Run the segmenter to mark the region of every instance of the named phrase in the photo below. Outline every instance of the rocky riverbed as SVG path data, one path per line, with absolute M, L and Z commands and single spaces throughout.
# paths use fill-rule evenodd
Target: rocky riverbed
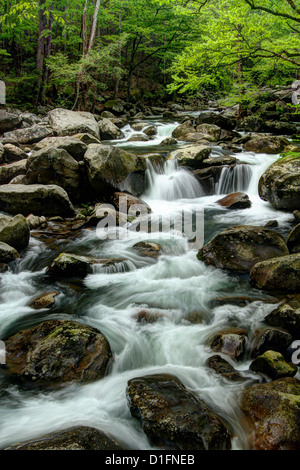
M 58 109 L 40 115 L 0 109 L 0 283 L 1 306 L 0 337 L 5 347 L 0 371 L 2 428 L 0 432 L 1 449 L 163 449 L 198 450 L 263 449 L 271 450 L 300 449 L 299 407 L 300 397 L 297 345 L 300 338 L 300 153 L 297 141 L 297 116 L 290 116 L 288 91 L 265 91 L 242 119 L 238 118 L 236 109 L 221 108 L 211 102 L 209 109 L 187 110 L 177 105 L 169 108 L 139 108 L 124 104 L 104 111 L 102 115 Z M 173 228 L 151 231 L 149 222 L 161 223 L 193 211 L 202 215 L 204 224 L 197 226 L 202 246 L 192 245 L 184 232 Z M 109 215 L 116 225 L 104 237 L 99 225 Z

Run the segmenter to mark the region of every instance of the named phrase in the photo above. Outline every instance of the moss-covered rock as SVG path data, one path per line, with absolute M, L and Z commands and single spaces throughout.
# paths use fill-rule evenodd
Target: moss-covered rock
M 276 327 L 270 327 L 268 328 L 260 328 L 256 330 L 254 334 L 251 342 L 250 351 L 251 357 L 256 357 L 260 355 L 269 350 L 273 350 L 284 354 L 291 343 L 293 339 L 290 333 L 282 328 Z
M 268 325 L 282 328 L 288 331 L 292 335 L 293 339 L 300 339 L 300 306 L 294 306 L 287 303 L 283 303 L 285 304 L 279 306 L 275 309 L 269 314 L 265 317 L 265 321 Z
M 264 374 L 274 380 L 285 377 L 294 377 L 298 371 L 298 367 L 291 363 L 286 361 L 283 355 L 279 352 L 271 350 L 268 350 L 261 355 L 256 357 L 250 365 L 250 370 Z
M 159 374 L 131 379 L 128 383 L 127 393 L 131 414 L 140 421 L 144 431 L 153 445 L 162 446 L 167 449 L 190 450 L 227 450 L 231 448 L 231 441 L 229 432 L 222 420 L 198 397 L 187 390 L 177 377 L 166 374 Z
M 299 253 L 300 251 L 300 222 L 290 233 L 287 240 L 287 245 L 289 249 L 290 253 Z
M 241 408 L 248 420 L 251 433 L 249 433 L 251 441 L 250 446 L 258 450 L 295 450 L 299 449 L 300 443 L 300 422 L 299 418 L 300 410 L 300 382 L 294 378 L 283 378 L 268 383 L 253 385 L 244 389 L 241 396 Z
M 249 226 L 242 225 L 233 227 L 224 230 L 218 234 L 198 252 L 198 258 L 208 264 L 223 269 L 244 273 L 249 273 L 253 266 L 260 261 L 289 254 L 284 238 L 276 232 L 263 227 Z
M 300 206 L 300 156 L 287 156 L 280 159 L 270 166 L 262 176 L 259 181 L 259 194 L 262 200 L 270 202 L 276 209 L 285 209 L 291 211 L 297 210 Z
M 2 370 L 16 380 L 30 386 L 47 386 L 54 387 L 74 381 L 82 383 L 88 382 L 102 378 L 107 372 L 112 353 L 106 337 L 98 330 L 74 321 L 62 320 L 50 320 L 42 323 L 30 329 L 19 332 L 5 340 L 6 350 L 6 364 Z
M 50 265 L 47 269 L 47 274 L 52 277 L 57 278 L 83 278 L 87 275 L 93 272 L 93 266 L 98 265 L 105 267 L 111 266 L 124 263 L 125 259 L 121 258 L 120 259 L 114 258 L 98 258 L 90 256 L 84 256 L 68 253 L 61 253 Z
M 8 263 L 18 258 L 19 257 L 19 253 L 12 247 L 7 244 L 0 241 L 0 263 Z
M 257 263 L 252 269 L 250 273 L 250 282 L 252 286 L 262 290 L 282 292 L 288 293 L 299 292 L 300 288 L 300 254 L 294 254 L 292 255 L 284 256 Z
M 8 220 L 2 219 L 0 221 L 0 242 L 6 243 L 12 247 L 16 250 L 21 250 L 27 247 L 29 243 L 30 237 L 30 228 L 29 224 L 24 216 L 19 214 L 12 218 Z

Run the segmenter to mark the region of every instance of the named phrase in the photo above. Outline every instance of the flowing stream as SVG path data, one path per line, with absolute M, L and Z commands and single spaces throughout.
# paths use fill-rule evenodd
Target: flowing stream
M 132 449 L 152 449 L 138 421 L 131 416 L 126 398 L 127 381 L 133 377 L 162 372 L 176 375 L 188 388 L 196 393 L 224 418 L 233 432 L 232 449 L 248 449 L 247 430 L 243 427 L 238 404 L 238 395 L 243 384 L 228 382 L 212 373 L 204 363 L 214 353 L 207 347 L 207 341 L 213 333 L 224 327 L 235 326 L 245 327 L 250 335 L 275 305 L 267 295 L 250 288 L 246 278 L 230 276 L 197 260 L 196 251 L 190 247 L 186 238 L 176 231 L 171 238 L 167 232 L 150 238 L 163 246 L 164 254 L 156 263 L 150 258 L 140 257 L 132 247 L 138 241 L 148 239 L 146 233 L 132 232 L 131 237 L 121 237 L 117 240 L 100 240 L 94 230 L 83 229 L 77 238 L 60 241 L 59 250 L 98 256 L 127 258 L 126 270 L 97 270 L 85 279 L 83 285 L 71 285 L 67 282 L 49 284 L 45 279 L 45 269 L 58 253 L 42 241 L 32 237 L 28 248 L 21 259 L 13 264 L 7 273 L 1 274 L 0 337 L 5 337 L 23 328 L 27 328 L 41 321 L 58 318 L 81 321 L 102 331 L 108 339 L 115 356 L 111 372 L 103 379 L 87 385 L 71 385 L 59 391 L 35 391 L 25 390 L 0 378 L 2 388 L 0 406 L 1 423 L 0 434 L 0 448 L 54 431 L 81 424 L 92 426 L 110 433 Z M 178 168 L 175 161 L 167 161 L 164 167 L 158 169 L 148 164 L 148 188 L 142 198 L 151 206 L 154 216 L 169 217 L 183 210 L 204 209 L 204 240 L 208 241 L 222 229 L 239 224 L 262 225 L 275 218 L 279 223 L 279 229 L 284 235 L 289 231 L 291 215 L 276 210 L 259 198 L 257 185 L 260 175 L 279 157 L 252 153 L 235 154 L 240 161 L 234 173 L 224 170 L 214 196 L 205 196 L 200 184 L 188 169 Z M 112 143 L 142 154 L 166 151 L 160 144 L 178 124 L 167 122 L 157 117 L 148 121 L 158 126 L 158 135 L 148 142 L 126 142 L 130 135 L 138 133 L 126 125 L 124 139 Z M 247 191 L 253 206 L 245 210 L 229 211 L 217 205 L 216 201 L 224 195 L 237 190 Z M 29 300 L 46 290 L 60 291 L 53 310 L 34 310 L 28 306 Z M 212 300 L 234 296 L 249 296 L 254 301 L 243 307 L 228 304 L 212 308 Z M 155 323 L 138 323 L 134 315 L 145 309 L 151 313 L 162 315 Z M 248 361 L 231 362 L 240 372 L 249 368 Z M 223 150 L 214 146 L 212 156 L 219 157 Z M 190 322 L 191 314 L 199 320 Z M 253 380 L 249 371 L 245 376 Z

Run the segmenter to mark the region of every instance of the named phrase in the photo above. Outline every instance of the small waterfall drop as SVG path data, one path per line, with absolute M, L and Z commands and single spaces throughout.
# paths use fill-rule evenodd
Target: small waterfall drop
M 250 165 L 244 164 L 239 164 L 233 167 L 229 167 L 225 166 L 222 170 L 219 180 L 215 185 L 214 193 L 218 195 L 224 194 L 228 194 L 236 192 L 243 192 L 248 190 L 250 182 L 252 178 L 252 169 Z
M 148 199 L 170 201 L 182 199 L 194 199 L 204 195 L 201 185 L 192 173 L 185 169 L 180 167 L 176 159 L 170 159 L 165 162 L 162 168 L 154 167 L 152 163 L 147 159 L 147 171 L 148 189 L 144 196 Z

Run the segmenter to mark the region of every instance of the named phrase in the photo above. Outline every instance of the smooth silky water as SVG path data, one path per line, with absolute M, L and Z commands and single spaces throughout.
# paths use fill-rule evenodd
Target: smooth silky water
M 213 353 L 207 346 L 207 339 L 222 327 L 237 326 L 246 328 L 250 335 L 274 308 L 273 299 L 259 291 L 250 288 L 247 278 L 231 276 L 199 261 L 187 240 L 181 233 L 160 233 L 148 234 L 134 231 L 121 234 L 117 240 L 100 240 L 95 231 L 84 229 L 76 239 L 62 242 L 61 251 L 98 256 L 126 258 L 126 262 L 119 267 L 106 269 L 99 267 L 82 282 L 74 286 L 66 282 L 49 283 L 45 274 L 46 267 L 58 253 L 33 237 L 21 260 L 13 263 L 8 272 L 1 274 L 0 338 L 4 338 L 23 328 L 28 328 L 42 321 L 57 318 L 79 321 L 97 328 L 106 335 L 114 352 L 114 361 L 110 373 L 103 379 L 87 385 L 71 385 L 56 391 L 30 391 L 9 383 L 6 378 L 0 376 L 2 388 L 0 406 L 1 421 L 0 448 L 76 425 L 88 425 L 110 433 L 131 449 L 152 449 L 138 421 L 131 416 L 126 398 L 127 381 L 138 376 L 159 373 L 172 373 L 216 411 L 228 424 L 233 434 L 232 449 L 247 449 L 248 441 L 238 403 L 240 388 L 252 382 L 253 376 L 249 371 L 245 373 L 246 382 L 242 384 L 229 382 L 217 376 L 205 366 L 206 361 Z M 278 156 L 249 153 L 235 154 L 242 164 L 237 166 L 233 173 L 225 169 L 213 196 L 205 196 L 200 184 L 189 170 L 177 166 L 176 161 L 167 161 L 162 169 L 156 169 L 149 163 L 147 172 L 148 188 L 142 197 L 152 208 L 153 216 L 169 218 L 183 211 L 204 208 L 204 240 L 208 241 L 222 229 L 239 224 L 263 225 L 270 220 L 278 220 L 283 234 L 289 233 L 291 215 L 274 209 L 258 197 L 258 178 Z M 150 142 L 126 142 L 134 132 L 128 125 L 124 130 L 125 138 L 112 144 L 142 153 L 162 151 L 160 145 L 164 138 L 170 136 L 177 124 L 157 118 L 148 122 L 158 125 L 158 135 Z M 244 210 L 229 211 L 217 205 L 216 201 L 226 194 L 241 190 L 247 192 L 252 202 L 252 207 Z M 135 242 L 149 239 L 163 245 L 164 253 L 157 262 L 139 255 L 133 248 Z M 46 290 L 59 290 L 54 309 L 37 311 L 27 306 L 30 300 Z M 213 308 L 211 303 L 214 299 L 244 295 L 254 300 L 245 307 L 226 305 Z M 134 317 L 144 309 L 162 316 L 156 323 L 138 323 Z M 247 361 L 236 362 L 229 360 L 237 370 L 246 371 L 250 365 Z M 220 156 L 221 149 L 215 147 L 211 156 Z M 198 323 L 190 322 L 191 315 L 198 317 Z

